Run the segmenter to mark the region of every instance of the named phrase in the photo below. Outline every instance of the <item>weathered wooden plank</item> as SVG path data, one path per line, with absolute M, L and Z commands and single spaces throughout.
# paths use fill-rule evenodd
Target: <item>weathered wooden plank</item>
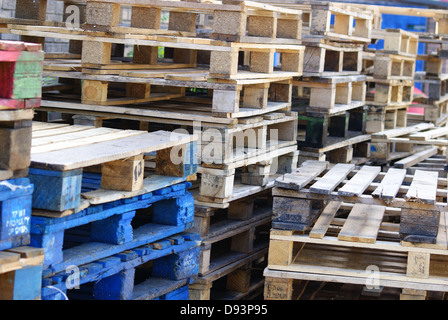
M 438 153 L 438 147 L 431 147 L 433 148 L 426 149 L 409 156 L 396 162 L 395 162 L 394 166 L 398 168 L 402 168 L 405 169 L 411 167 L 416 164 Z
M 356 166 L 353 164 L 344 164 L 338 163 L 325 174 L 320 180 L 315 183 L 310 187 L 310 191 L 314 193 L 323 194 L 330 194 L 346 177 Z
M 372 192 L 372 196 L 377 197 L 383 200 L 390 201 L 394 199 L 398 192 L 401 186 L 406 174 L 406 169 L 400 169 L 390 168 L 387 172 L 385 176 L 382 180 L 379 186 Z
M 322 239 L 324 236 L 336 213 L 343 203 L 339 201 L 330 201 L 324 209 L 315 224 L 313 228 L 309 233 L 309 237 Z
M 343 187 L 338 190 L 338 195 L 349 196 L 358 196 L 362 194 L 375 178 L 381 171 L 381 167 L 367 166 L 363 166 L 360 171 L 355 174 L 355 176 L 350 179 L 348 183 L 346 183 Z
M 374 243 L 376 240 L 379 228 L 381 224 L 386 207 L 382 206 L 359 204 L 355 204 L 348 217 L 338 236 L 338 240 L 359 242 Z
M 188 143 L 194 139 L 188 135 L 176 134 L 164 131 L 149 133 L 125 138 L 67 149 L 31 155 L 32 167 L 39 167 L 50 168 L 54 170 L 71 170 L 121 159 L 137 155 L 143 153 L 150 152 Z
M 436 200 L 437 182 L 438 176 L 438 172 L 425 171 L 421 170 L 416 170 L 412 181 L 409 189 L 404 198 L 408 201 L 414 201 L 422 203 L 435 204 Z
M 276 186 L 279 187 L 288 189 L 299 190 L 307 185 L 311 182 L 323 172 L 328 166 L 329 162 L 323 161 L 318 161 L 310 160 L 304 162 L 301 167 L 299 167 L 296 173 L 286 174 L 276 180 Z

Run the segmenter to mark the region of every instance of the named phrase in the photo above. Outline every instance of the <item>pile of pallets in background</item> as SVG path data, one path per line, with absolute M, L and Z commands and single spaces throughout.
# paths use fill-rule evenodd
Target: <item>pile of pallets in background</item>
M 305 52 L 303 76 L 292 84 L 298 88 L 293 97 L 295 103 L 293 108 L 299 112 L 298 144 L 300 149 L 299 164 L 307 159 L 326 160 L 335 163 L 339 162 L 346 163 L 362 163 L 368 161 L 368 152 L 367 143 L 371 136 L 365 134 L 366 124 L 366 76 L 361 74 L 363 58 L 363 46 L 370 43 L 373 15 L 371 11 L 359 9 L 335 3 L 311 3 L 309 10 L 309 32 L 304 34 L 303 43 L 306 47 Z
M 0 41 L 0 147 L 2 151 L 0 159 L 0 300 L 35 300 L 41 298 L 41 289 L 43 254 L 43 250 L 29 246 L 30 242 L 30 234 L 33 186 L 27 176 L 30 163 L 31 137 L 31 126 L 34 108 L 40 106 L 41 83 L 43 59 L 43 52 L 40 45 L 29 43 L 20 42 Z

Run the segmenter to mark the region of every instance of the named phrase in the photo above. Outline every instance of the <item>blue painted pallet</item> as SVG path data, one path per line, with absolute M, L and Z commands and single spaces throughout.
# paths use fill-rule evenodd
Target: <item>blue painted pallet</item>
M 31 202 L 34 187 L 27 178 L 19 178 L 15 179 L 0 181 L 0 250 L 2 250 L 27 245 L 30 243 L 30 232 Z
M 196 281 L 198 271 L 200 248 L 200 235 L 196 233 L 181 233 L 170 237 L 129 250 L 123 251 L 108 257 L 80 266 L 72 266 L 67 270 L 51 276 L 43 278 L 42 287 L 42 300 L 78 299 L 121 300 L 176 299 L 187 299 L 185 288 L 177 290 Z M 137 268 L 149 262 L 153 263 L 150 268 Z
M 47 276 L 65 270 L 68 266 L 85 264 L 114 254 L 165 238 L 172 235 L 190 229 L 194 224 L 194 198 L 187 190 L 192 184 L 188 182 L 184 182 L 131 198 L 118 200 L 113 202 L 89 207 L 82 211 L 65 217 L 55 218 L 31 216 L 31 246 L 45 248 L 44 272 Z M 80 234 L 87 229 L 87 236 Z M 69 244 L 67 240 L 73 240 Z

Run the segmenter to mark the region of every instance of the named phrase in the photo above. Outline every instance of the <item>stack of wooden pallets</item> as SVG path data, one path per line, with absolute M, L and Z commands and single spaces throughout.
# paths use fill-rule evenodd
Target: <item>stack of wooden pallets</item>
M 34 122 L 29 178 L 36 188 L 32 198 L 31 245 L 44 250 L 42 281 L 42 300 L 81 299 L 130 300 L 164 298 L 179 289 L 188 296 L 188 285 L 196 280 L 198 272 L 200 234 L 190 232 L 194 219 L 194 200 L 188 189 L 196 178 L 196 167 L 193 160 L 196 155 L 196 137 L 184 134 L 176 134 L 164 131 L 150 132 L 53 123 Z
M 443 65 L 447 57 L 447 53 L 442 40 L 434 39 L 436 37 L 420 36 L 419 41 L 427 46 L 427 54 L 419 54 L 416 59 L 423 61 L 424 69 L 415 73 L 415 83 L 421 84 L 422 88 L 423 96 L 414 95 L 414 107 L 423 108 L 423 115 L 409 115 L 408 118 L 411 122 L 431 122 L 438 126 L 446 126 L 448 114 L 447 108 L 448 102 L 448 94 L 447 90 L 448 76 L 443 70 Z
M 298 79 L 293 83 L 297 88 L 297 95 L 293 96 L 296 103 L 294 107 L 299 111 L 299 130 L 298 141 L 300 149 L 300 162 L 310 159 L 328 160 L 335 163 L 339 162 L 346 163 L 367 161 L 367 142 L 370 137 L 365 134 L 365 124 L 366 76 L 361 74 L 363 46 L 371 41 L 371 35 L 373 15 L 371 11 L 364 10 L 349 6 L 335 3 L 322 3 L 312 2 L 309 6 L 309 31 L 304 34 L 303 42 L 305 46 L 304 73 L 302 78 Z
M 29 246 L 30 242 L 30 224 L 32 203 L 33 185 L 27 177 L 30 164 L 31 136 L 31 125 L 33 117 L 33 109 L 40 106 L 41 82 L 43 59 L 43 53 L 40 45 L 36 44 L 20 42 L 0 41 L 0 147 L 2 151 L 0 158 L 0 300 L 33 300 L 41 298 L 41 289 L 43 250 Z

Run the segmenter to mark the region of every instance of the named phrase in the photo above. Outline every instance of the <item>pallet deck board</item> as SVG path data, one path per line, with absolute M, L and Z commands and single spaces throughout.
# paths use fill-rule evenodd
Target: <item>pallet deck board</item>
M 338 190 L 338 194 L 349 196 L 358 196 L 364 192 L 364 191 L 376 177 L 380 173 L 381 169 L 380 167 L 368 166 L 363 166 L 360 171 L 358 171 L 352 179 L 341 188 Z
M 330 194 L 345 178 L 355 167 L 353 164 L 337 164 L 327 172 L 320 180 L 315 183 L 310 187 L 310 191 L 314 193 L 323 194 Z
M 436 201 L 436 195 L 438 172 L 431 172 L 420 170 L 415 170 L 414 177 L 410 187 L 405 197 L 405 199 L 412 201 L 415 199 L 424 203 L 434 204 Z
M 280 187 L 291 189 L 300 189 L 307 185 L 324 171 L 327 167 L 329 163 L 328 162 L 312 161 L 305 161 L 301 167 L 297 169 L 297 172 L 283 175 L 282 177 L 276 180 L 276 185 Z
M 385 176 L 382 180 L 379 186 L 372 192 L 372 196 L 378 197 L 387 201 L 392 201 L 396 196 L 401 186 L 406 174 L 406 170 L 403 169 L 389 168 Z

